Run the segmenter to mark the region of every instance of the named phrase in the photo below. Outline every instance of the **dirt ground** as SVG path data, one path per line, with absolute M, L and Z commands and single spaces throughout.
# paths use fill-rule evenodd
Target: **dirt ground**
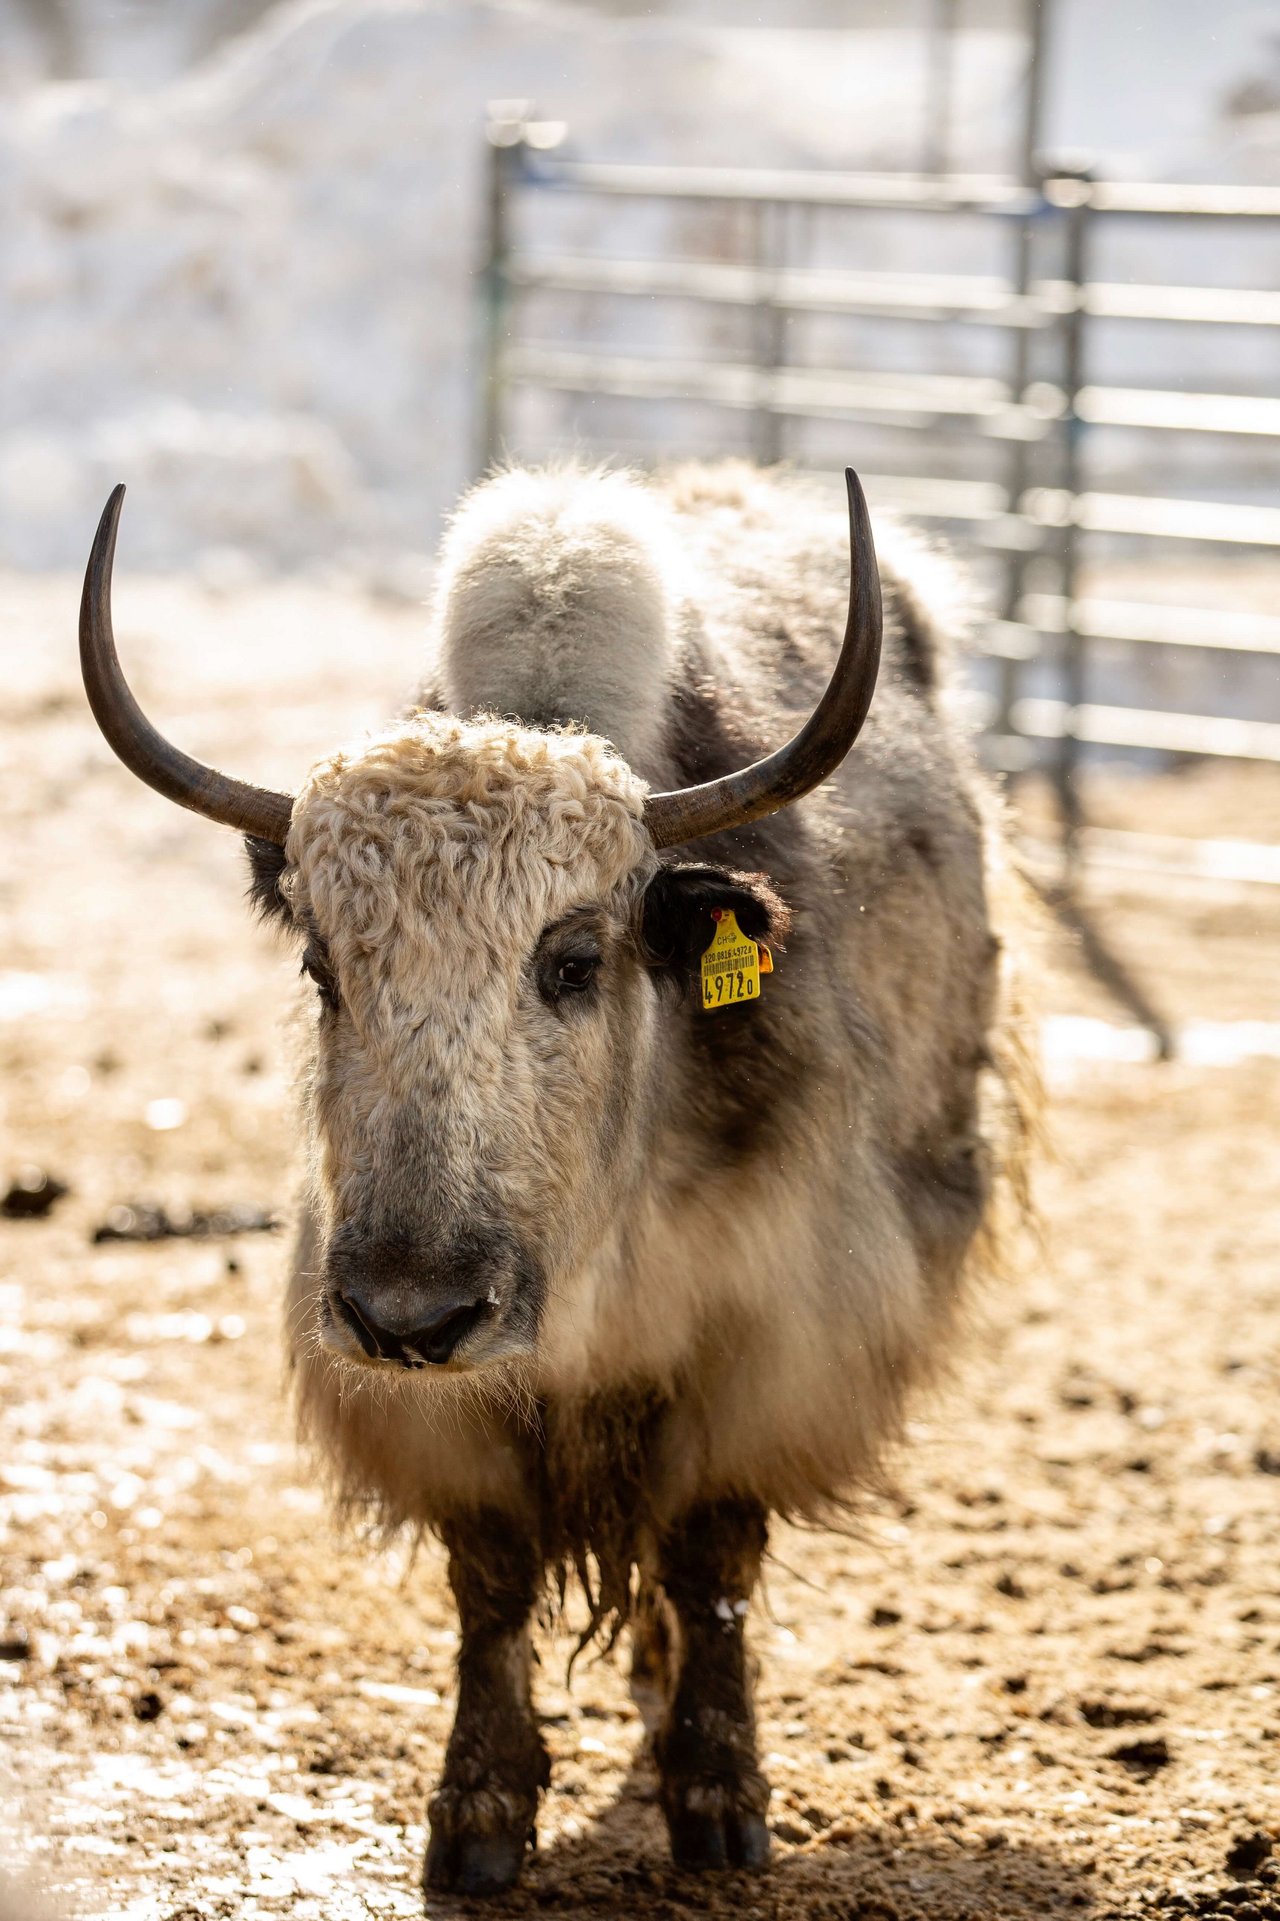
M 419 1914 L 423 1812 L 450 1723 L 455 1633 L 438 1550 L 380 1552 L 338 1537 L 291 1431 L 276 1332 L 286 1231 L 139 1244 L 93 1240 L 129 1204 L 289 1211 L 292 964 L 247 919 L 236 843 L 136 787 L 96 739 L 74 678 L 75 584 L 6 580 L 1 754 L 0 1187 L 30 1162 L 70 1187 L 46 1218 L 0 1222 L 0 1671 L 5 1866 L 31 1869 L 74 1912 L 161 1921 L 286 1914 L 304 1921 Z M 1046 1251 L 984 1307 L 952 1389 L 917 1413 L 894 1501 L 869 1505 L 857 1535 L 779 1531 L 754 1634 L 777 1854 L 764 1879 L 679 1877 L 667 1864 L 652 1776 L 618 1662 L 583 1662 L 566 1686 L 567 1636 L 543 1637 L 538 1685 L 555 1772 L 525 1884 L 497 1913 L 946 1921 L 1159 1914 L 1280 1918 L 1277 1710 L 1280 1705 L 1280 1268 L 1278 1059 L 1221 1066 L 1056 1063 L 1049 1107 L 1059 1155 L 1040 1175 Z M 421 613 L 331 588 L 235 592 L 126 580 L 117 625 L 140 693 L 179 741 L 238 772 L 288 785 L 316 754 L 391 708 L 413 679 Z M 1280 1021 L 1280 890 L 1099 871 L 1087 888 L 1097 922 L 1177 1021 Z M 1262 771 L 1094 785 L 1094 817 L 1115 830 L 1280 840 L 1275 776 Z M 1130 1020 L 1086 975 L 1076 946 L 1055 934 L 1045 961 L 1045 1013 Z

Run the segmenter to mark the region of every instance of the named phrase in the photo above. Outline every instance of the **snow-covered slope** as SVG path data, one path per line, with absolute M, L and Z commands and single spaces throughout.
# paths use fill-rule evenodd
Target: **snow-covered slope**
M 219 59 L 166 88 L 134 92 L 101 85 L 43 90 L 6 115 L 0 138 L 0 351 L 11 374 L 0 392 L 0 560 L 36 567 L 74 564 L 108 482 L 124 475 L 138 492 L 127 527 L 134 562 L 168 565 L 203 550 L 233 549 L 289 565 L 345 548 L 362 555 L 424 545 L 467 474 L 471 443 L 472 270 L 478 243 L 486 100 L 528 95 L 571 123 L 582 150 L 617 157 L 903 163 L 909 76 L 880 36 L 724 34 L 663 19 L 648 22 L 559 8 L 430 0 L 307 0 L 281 9 Z
M 426 547 L 471 467 L 475 378 L 472 274 L 479 245 L 485 102 L 523 96 L 570 125 L 578 150 L 593 157 L 868 167 L 914 166 L 920 154 L 923 45 L 914 25 L 795 31 L 539 0 L 289 0 L 206 63 L 163 83 L 92 82 L 30 90 L 0 113 L 0 562 L 35 568 L 77 566 L 108 485 L 124 477 L 134 491 L 125 534 L 132 566 L 202 563 L 214 571 L 336 562 L 384 571 Z M 957 151 L 967 166 L 1001 168 L 1015 127 L 1022 47 L 1015 35 L 988 27 L 965 34 L 958 58 Z M 877 237 L 875 263 L 927 269 L 968 264 L 964 233 Z M 715 233 L 663 230 L 661 216 L 641 208 L 608 217 L 635 222 L 635 244 L 715 244 Z M 1089 62 L 1078 38 L 1067 51 L 1087 93 Z

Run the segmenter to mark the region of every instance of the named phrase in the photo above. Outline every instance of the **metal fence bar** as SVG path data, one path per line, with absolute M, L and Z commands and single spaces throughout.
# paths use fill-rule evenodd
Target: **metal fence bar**
M 773 169 L 740 169 L 620 163 L 596 163 L 541 157 L 528 163 L 526 177 L 530 184 L 591 195 L 719 202 L 775 201 L 818 206 L 940 213 L 1005 214 L 1035 213 L 1043 209 L 1041 197 L 998 175 L 953 175 L 939 176 Z
M 1141 645 L 1147 644 L 1280 655 L 1280 617 L 1263 614 L 1102 599 L 1085 599 L 1074 602 L 1075 627 L 1091 639 Z M 1065 604 L 1057 595 L 1035 594 L 1028 596 L 1020 609 L 1024 620 L 1037 632 L 1057 633 L 1063 631 Z
M 759 200 L 929 213 L 954 211 L 1009 215 L 1036 214 L 1047 205 L 1070 205 L 1070 192 L 1059 197 L 1050 186 L 1042 193 L 1000 175 L 925 175 L 582 162 L 541 155 L 525 160 L 529 184 L 597 195 L 732 202 Z M 1280 188 L 1096 182 L 1091 187 L 1090 204 L 1099 213 L 1239 220 L 1280 219 Z
M 1015 703 L 1011 721 L 1020 734 L 1055 742 L 1069 733 L 1076 742 L 1194 756 L 1280 762 L 1280 723 L 1085 703 L 1073 705 L 1060 699 L 1024 697 Z
M 1039 438 L 1050 430 L 1057 413 L 1056 389 L 1041 406 L 1019 405 L 1009 400 L 1004 383 L 989 376 L 905 374 L 860 374 L 808 367 L 761 367 L 755 362 L 716 363 L 589 352 L 535 344 L 514 349 L 508 366 L 512 382 L 559 387 L 584 393 L 607 392 L 634 398 L 699 400 L 737 410 L 754 410 L 764 405 L 777 412 L 799 415 L 854 414 L 916 417 L 926 426 L 945 416 L 976 423 L 998 437 Z
M 918 416 L 917 425 L 931 426 L 942 414 L 988 423 L 982 431 L 1029 443 L 1048 437 L 1056 424 L 1066 424 L 1071 410 L 1066 388 L 1042 380 L 1025 386 L 1020 393 L 991 376 L 859 373 L 812 366 L 786 367 L 783 346 L 785 303 L 768 298 L 766 277 L 761 276 L 759 301 L 743 302 L 759 314 L 761 344 L 751 360 L 715 363 L 565 349 L 534 341 L 518 349 L 511 360 L 510 379 L 527 384 L 545 384 L 585 392 L 624 392 L 633 397 L 700 399 L 733 408 L 753 405 L 774 414 L 826 413 Z M 1074 417 L 1081 423 L 1146 431 L 1280 439 L 1280 399 L 1089 385 L 1075 394 Z
M 1280 219 L 1280 187 L 1094 181 L 1089 201 L 1094 210 L 1103 214 L 1239 220 Z
M 1169 498 L 1085 491 L 1073 499 L 1059 489 L 1035 489 L 1025 503 L 1025 514 L 1036 526 L 1060 526 L 1070 517 L 1089 532 L 1184 540 L 1210 544 L 1280 547 L 1280 509 L 1196 499 Z
M 769 294 L 774 305 L 792 311 L 1042 329 L 1053 324 L 1079 298 L 1091 317 L 1253 327 L 1280 327 L 1280 292 L 1094 282 L 1080 292 L 1059 279 L 1033 282 L 1023 298 L 1013 294 L 1007 281 L 994 277 L 784 268 L 777 273 Z M 630 297 L 685 299 L 709 304 L 750 305 L 756 298 L 758 275 L 752 267 L 722 261 L 605 259 L 567 254 L 514 257 L 509 264 L 510 280 L 521 288 Z
M 769 294 L 774 304 L 787 310 L 900 318 L 971 320 L 977 324 L 1046 326 L 1053 323 L 1061 307 L 1030 298 L 1021 305 L 1010 298 L 1008 283 L 995 278 L 811 269 L 782 269 L 775 274 Z M 710 304 L 749 305 L 756 296 L 758 271 L 749 265 L 707 260 L 653 261 L 548 255 L 524 258 L 512 268 L 521 285 L 543 290 L 686 299 Z
M 1231 436 L 1280 437 L 1280 399 L 1254 395 L 1234 395 L 1088 386 L 1076 395 L 1076 411 L 1080 419 L 1092 425 L 1124 427 L 1144 430 Z
M 1096 282 L 1084 288 L 1085 307 L 1091 316 L 1110 319 L 1135 319 L 1185 324 L 1280 327 L 1280 295 L 1275 291 Z M 1040 298 L 1048 305 L 1057 297 L 1054 283 L 1047 282 L 1038 290 Z

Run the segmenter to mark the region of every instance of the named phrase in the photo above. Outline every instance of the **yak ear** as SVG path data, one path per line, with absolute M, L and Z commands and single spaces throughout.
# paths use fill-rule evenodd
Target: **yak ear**
M 291 908 L 280 886 L 287 864 L 284 848 L 274 841 L 253 836 L 245 836 L 245 848 L 249 866 L 249 899 L 256 911 L 265 920 L 279 919 L 289 924 L 292 920 Z
M 733 910 L 740 928 L 749 939 L 782 946 L 790 927 L 791 915 L 766 876 L 707 865 L 672 865 L 662 866 L 646 890 L 642 901 L 641 944 L 645 959 L 654 967 L 683 969 L 691 966 L 710 944 L 716 931 L 714 915 L 717 910 Z

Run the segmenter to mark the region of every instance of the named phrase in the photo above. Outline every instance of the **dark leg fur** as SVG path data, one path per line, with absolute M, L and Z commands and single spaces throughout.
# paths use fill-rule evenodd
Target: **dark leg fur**
M 461 1640 L 458 1668 L 458 1703 L 441 1782 L 429 1805 L 431 1834 L 424 1868 L 427 1889 L 490 1895 L 507 1889 L 517 1880 L 534 1827 L 539 1791 L 547 1785 L 550 1767 L 534 1718 L 530 1694 L 530 1618 L 541 1572 L 539 1553 L 508 1516 L 485 1512 L 441 1531 L 449 1553 L 449 1577 L 459 1611 Z
M 766 1815 L 769 1789 L 757 1765 L 754 1715 L 745 1644 L 745 1609 L 756 1582 L 766 1540 L 766 1514 L 754 1502 L 734 1500 L 706 1504 L 691 1510 L 660 1542 L 657 1572 L 669 1607 L 671 1686 L 667 1716 L 655 1740 L 662 1803 L 676 1865 L 690 1869 L 764 1866 L 770 1850 Z
M 674 1629 L 669 1606 L 662 1593 L 650 1580 L 643 1580 L 634 1603 L 630 1621 L 631 1656 L 629 1682 L 631 1694 L 650 1740 L 656 1742 L 665 1720 L 672 1687 Z

